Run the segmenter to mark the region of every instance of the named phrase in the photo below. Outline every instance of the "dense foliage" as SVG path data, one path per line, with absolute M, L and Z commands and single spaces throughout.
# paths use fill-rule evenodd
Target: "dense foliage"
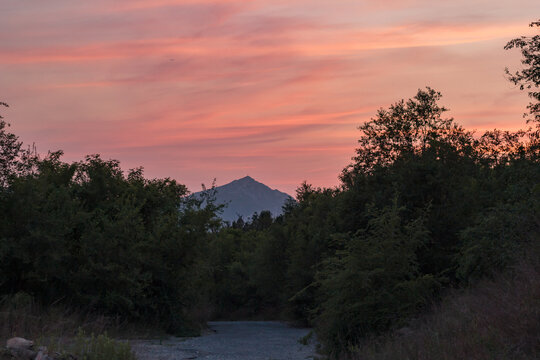
M 24 154 L 14 135 L 6 132 L 3 121 L 0 136 L 3 147 L 4 171 L 0 180 L 4 185 L 0 189 L 0 294 L 26 293 L 45 304 L 60 302 L 94 312 L 118 315 L 127 319 L 150 321 L 161 324 L 173 332 L 187 331 L 191 326 L 189 317 L 186 311 L 197 305 L 202 295 L 199 289 L 206 275 L 204 269 L 197 266 L 213 229 L 218 222 L 212 203 L 201 209 L 200 202 L 187 197 L 187 188 L 170 179 L 148 180 L 143 177 L 141 169 L 134 169 L 124 175 L 117 161 L 101 159 L 98 155 L 87 156 L 85 160 L 70 164 L 61 161 L 61 152 L 50 153 L 42 159 Z
M 330 353 L 337 356 L 345 351 L 353 351 L 362 338 L 401 326 L 436 300 L 442 290 L 467 284 L 505 269 L 540 238 L 540 165 L 534 142 L 525 131 L 514 132 L 490 131 L 477 138 L 449 119 L 443 118 L 444 108 L 438 105 L 441 94 L 427 87 L 410 100 L 398 102 L 361 127 L 363 133 L 354 163 L 342 173 L 343 185 L 338 189 L 318 189 L 304 183 L 297 191 L 297 202 L 286 205 L 284 215 L 265 227 L 244 223 L 242 229 L 223 229 L 210 245 L 222 256 L 215 264 L 221 284 L 234 284 L 215 297 L 222 303 L 226 302 L 229 307 L 217 309 L 227 314 L 235 310 L 234 304 L 255 314 L 270 306 L 282 309 L 285 316 L 316 327 L 319 337 Z M 230 248 L 236 238 L 234 251 L 221 251 L 223 246 Z
M 506 48 L 522 48 L 525 68 L 508 77 L 526 91 L 534 101 L 528 107 L 533 127 L 513 132 L 497 130 L 487 131 L 479 136 L 466 130 L 445 114 L 447 109 L 439 103 L 443 95 L 430 88 L 422 89 L 410 100 L 402 100 L 385 109 L 380 109 L 374 118 L 359 127 L 361 135 L 355 157 L 341 174 L 342 186 L 334 189 L 318 189 L 304 182 L 297 190 L 297 203 L 286 204 L 283 216 L 264 226 L 242 222 L 233 224 L 234 229 L 223 229 L 210 246 L 216 250 L 231 242 L 231 234 L 236 239 L 234 251 L 222 252 L 214 270 L 220 274 L 220 282 L 234 284 L 234 293 L 220 292 L 214 299 L 228 306 L 216 308 L 219 315 L 225 316 L 241 308 L 260 315 L 267 308 L 282 309 L 282 316 L 315 326 L 320 339 L 328 352 L 334 356 L 353 351 L 364 338 L 403 326 L 450 288 L 466 286 L 504 270 L 526 254 L 540 240 L 540 170 L 538 146 L 538 36 L 512 40 Z

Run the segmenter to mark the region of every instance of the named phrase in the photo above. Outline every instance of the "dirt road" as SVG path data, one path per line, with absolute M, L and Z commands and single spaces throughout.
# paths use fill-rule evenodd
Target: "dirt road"
M 209 325 L 211 330 L 210 334 L 195 338 L 171 338 L 165 341 L 154 340 L 136 341 L 132 345 L 140 360 L 177 360 L 190 359 L 213 360 L 289 360 L 312 359 L 316 356 L 314 341 L 310 341 L 310 345 L 303 345 L 297 341 L 308 334 L 310 330 L 306 329 L 293 328 L 279 322 L 259 321 L 239 321 L 237 322 L 210 322 Z

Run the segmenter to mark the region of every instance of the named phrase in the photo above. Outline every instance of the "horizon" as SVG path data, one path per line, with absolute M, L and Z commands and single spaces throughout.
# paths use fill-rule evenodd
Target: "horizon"
M 345 0 L 338 3 L 320 0 L 268 1 L 226 0 L 97 1 L 89 3 L 54 0 L 29 7 L 28 3 L 0 2 L 0 10 L 5 17 L 0 23 L 2 80 L 3 93 L 0 99 L 11 106 L 1 111 L 12 130 L 26 145 L 35 143 L 39 152 L 64 150 L 64 161 L 78 161 L 88 154 L 100 154 L 105 159 L 118 159 L 124 170 L 141 166 L 149 178 L 173 178 L 197 193 L 201 183 L 221 186 L 247 174 L 265 185 L 291 195 L 304 180 L 318 187 L 337 187 L 339 172 L 351 162 L 360 134 L 356 127 L 375 116 L 377 109 L 414 96 L 418 88 L 429 86 L 444 94 L 440 103 L 451 110 L 446 114 L 467 129 L 481 131 L 494 128 L 513 130 L 526 126 L 522 115 L 529 100 L 526 94 L 507 80 L 503 69 L 520 70 L 520 52 L 502 49 L 513 38 L 534 34 L 529 25 L 540 4 L 532 0 L 435 3 L 423 0 L 389 1 L 379 4 Z

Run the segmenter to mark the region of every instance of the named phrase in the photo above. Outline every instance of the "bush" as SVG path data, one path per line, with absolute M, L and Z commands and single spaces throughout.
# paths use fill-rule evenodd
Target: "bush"
M 450 291 L 439 305 L 435 306 L 429 314 L 425 315 L 407 328 L 401 329 L 394 334 L 386 334 L 378 338 L 364 339 L 352 359 L 365 360 L 390 360 L 399 359 L 422 360 L 440 359 L 449 360 L 474 359 L 479 360 L 532 360 L 540 358 L 540 324 L 538 317 L 540 306 L 540 249 L 537 243 L 527 248 L 528 258 L 513 266 L 511 272 L 494 274 L 493 279 L 480 281 L 468 289 Z
M 318 274 L 321 285 L 321 312 L 316 318 L 316 325 L 319 336 L 330 355 L 337 356 L 344 351 L 351 351 L 359 342 L 361 337 L 375 333 L 379 333 L 402 323 L 410 316 L 426 305 L 431 299 L 438 284 L 433 276 L 420 273 L 415 253 L 429 238 L 422 218 L 403 224 L 399 209 L 395 201 L 393 206 L 379 211 L 372 210 L 372 217 L 367 227 L 348 240 L 343 251 L 339 251 L 336 256 L 325 261 L 325 268 Z
M 40 346 L 45 346 L 48 350 L 49 354 L 58 360 L 70 360 L 74 358 L 81 360 L 136 360 L 136 356 L 132 351 L 129 343 L 120 341 L 113 340 L 105 333 L 96 336 L 93 333 L 89 336 L 80 328 L 75 338 L 71 340 L 67 340 L 64 338 L 55 338 L 39 339 L 36 343 Z
M 537 187 L 529 193 L 526 199 L 515 204 L 500 205 L 479 214 L 477 223 L 461 232 L 461 237 L 463 244 L 459 254 L 457 274 L 462 281 L 470 282 L 503 270 L 514 263 L 518 259 L 524 257 L 524 250 L 532 243 L 536 242 L 540 236 L 540 219 L 538 215 L 540 211 L 540 187 Z
M 96 336 L 93 334 L 88 338 L 82 330 L 80 330 L 76 338 L 73 347 L 70 352 L 79 359 L 84 360 L 137 360 L 128 343 L 116 341 L 108 337 L 106 333 Z

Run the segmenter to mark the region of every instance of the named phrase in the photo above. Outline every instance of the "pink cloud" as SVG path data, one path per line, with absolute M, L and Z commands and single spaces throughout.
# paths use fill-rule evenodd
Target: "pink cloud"
M 145 165 L 148 176 L 174 176 L 196 190 L 199 183 L 216 177 L 224 182 L 247 174 L 290 192 L 303 180 L 326 186 L 336 185 L 339 172 L 351 160 L 358 136 L 357 125 L 373 117 L 377 109 L 414 95 L 417 89 L 429 85 L 444 93 L 443 101 L 457 121 L 472 129 L 521 127 L 521 115 L 528 99 L 504 79 L 504 66 L 518 66 L 519 54 L 501 50 L 508 39 L 531 31 L 526 27 L 533 1 L 520 0 L 521 11 L 503 2 L 481 2 L 481 6 L 465 1 L 441 4 L 423 1 L 365 3 L 351 0 L 332 2 L 319 0 L 143 1 L 119 1 L 97 0 L 97 4 L 51 0 L 48 7 L 26 8 L 16 3 L 1 6 L 10 16 L 0 24 L 0 65 L 4 69 L 0 84 L 7 91 L 2 100 L 11 104 L 9 116 L 25 142 L 36 142 L 41 150 L 64 148 L 67 159 L 77 160 L 87 153 L 103 153 L 105 157 L 119 158 L 126 168 Z

